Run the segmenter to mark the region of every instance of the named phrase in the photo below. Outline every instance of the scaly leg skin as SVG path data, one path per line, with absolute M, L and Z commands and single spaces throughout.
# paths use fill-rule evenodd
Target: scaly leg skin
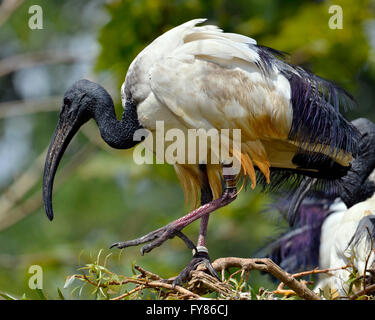
M 195 269 L 198 264 L 203 263 L 206 265 L 210 272 L 217 276 L 216 272 L 212 273 L 213 268 L 210 262 L 206 247 L 198 245 L 197 249 L 191 241 L 180 231 L 185 227 L 201 217 L 202 219 L 200 239 L 205 244 L 205 238 L 209 213 L 214 211 L 229 204 L 234 201 L 237 195 L 237 190 L 234 175 L 224 175 L 225 188 L 221 197 L 203 205 L 195 210 L 163 227 L 149 233 L 139 238 L 129 241 L 113 243 L 110 248 L 116 247 L 120 249 L 132 246 L 136 246 L 144 243 L 151 242 L 141 247 L 141 256 L 164 243 L 167 240 L 178 236 L 185 242 L 187 246 L 195 251 L 192 261 L 175 280 L 178 282 L 186 279 L 185 273 L 188 272 L 187 277 L 188 277 L 191 270 Z
M 220 281 L 221 281 L 216 271 L 213 267 L 206 247 L 206 237 L 209 215 L 209 213 L 201 218 L 200 232 L 198 240 L 198 244 L 195 250 L 193 248 L 193 257 L 191 261 L 180 273 L 173 281 L 172 286 L 179 285 L 186 281 L 190 278 L 190 272 L 196 269 L 200 264 L 204 264 L 206 268 L 212 276 L 216 277 Z
M 193 250 L 193 257 L 191 261 L 180 273 L 173 281 L 172 286 L 179 285 L 184 282 L 190 279 L 190 272 L 196 269 L 200 264 L 204 264 L 206 268 L 210 273 L 213 276 L 220 279 L 216 271 L 213 267 L 210 259 L 206 245 L 206 239 L 208 223 L 209 218 L 210 214 L 202 216 L 200 226 L 200 231 L 198 239 L 197 246 L 196 250 Z M 213 198 L 206 171 L 206 168 L 203 164 L 200 168 L 202 176 L 202 180 L 201 199 L 201 205 L 204 205 L 212 201 Z

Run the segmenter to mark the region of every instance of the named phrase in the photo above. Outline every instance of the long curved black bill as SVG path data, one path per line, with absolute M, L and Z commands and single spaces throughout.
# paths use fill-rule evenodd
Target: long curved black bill
M 287 222 L 288 220 L 290 226 L 293 227 L 295 226 L 299 208 L 302 202 L 308 193 L 312 188 L 316 182 L 317 178 L 305 177 L 304 178 L 299 186 L 293 195 L 292 199 L 291 199 L 287 215 Z
M 55 131 L 47 153 L 44 169 L 43 182 L 43 200 L 46 213 L 47 217 L 52 220 L 54 216 L 52 206 L 52 201 L 53 185 L 55 174 L 61 159 L 69 143 L 75 134 L 78 130 L 77 126 L 74 125 L 62 120 L 60 116 L 60 119 Z

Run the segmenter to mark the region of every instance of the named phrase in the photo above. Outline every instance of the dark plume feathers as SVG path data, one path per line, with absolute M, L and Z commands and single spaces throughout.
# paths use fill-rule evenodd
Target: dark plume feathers
M 299 208 L 299 212 L 295 222 L 296 228 L 290 229 L 278 238 L 270 243 L 260 251 L 259 256 L 267 256 L 289 273 L 295 273 L 315 268 L 319 266 L 319 252 L 321 231 L 322 225 L 327 216 L 331 214 L 330 207 L 334 201 L 329 197 L 325 198 L 320 195 L 316 194 L 316 196 L 305 200 Z M 281 215 L 285 217 L 288 211 L 289 203 L 288 198 L 280 198 L 272 205 Z
M 276 190 L 285 185 L 294 189 L 300 184 L 305 175 L 317 179 L 314 185 L 314 189 L 323 191 L 338 190 L 337 185 L 338 179 L 345 175 L 350 167 L 342 166 L 326 155 L 320 152 L 322 148 L 328 146 L 332 156 L 337 156 L 340 151 L 348 152 L 354 157 L 358 154 L 360 134 L 354 125 L 346 120 L 339 110 L 342 106 L 345 109 L 355 106 L 355 101 L 349 93 L 332 82 L 316 75 L 298 66 L 292 65 L 286 62 L 287 54 L 274 49 L 258 45 L 250 45 L 258 52 L 260 59 L 258 66 L 265 76 L 271 73 L 271 69 L 275 67 L 288 79 L 291 89 L 291 103 L 293 110 L 293 120 L 288 139 L 299 142 L 300 147 L 293 160 L 300 169 L 292 170 L 280 168 L 271 168 L 270 182 L 269 186 L 261 173 L 256 180 L 268 190 Z M 306 144 L 319 145 L 312 153 L 305 150 Z M 314 169 L 315 173 L 310 170 L 299 170 L 303 169 Z
M 327 145 L 331 147 L 332 152 L 337 152 L 340 150 L 356 155 L 357 151 L 357 143 L 359 139 L 359 134 L 355 127 L 346 120 L 339 111 L 340 107 L 348 108 L 355 104 L 353 97 L 346 91 L 332 82 L 316 75 L 298 66 L 293 66 L 285 61 L 286 54 L 277 50 L 263 46 L 255 46 L 260 57 L 260 68 L 266 74 L 274 65 L 288 80 L 291 87 L 291 99 L 293 110 L 293 119 L 292 126 L 288 139 L 300 141 L 302 147 L 304 143 L 317 143 Z

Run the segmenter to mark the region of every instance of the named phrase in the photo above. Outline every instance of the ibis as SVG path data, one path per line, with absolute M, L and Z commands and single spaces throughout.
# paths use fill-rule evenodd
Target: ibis
M 297 210 L 295 227 L 268 246 L 269 257 L 289 272 L 294 273 L 318 267 L 322 269 L 330 269 L 330 272 L 321 274 L 315 290 L 321 290 L 336 297 L 347 297 L 350 293 L 350 287 L 355 291 L 359 291 L 363 282 L 358 280 L 354 286 L 350 286 L 351 273 L 356 274 L 358 278 L 371 283 L 375 283 L 375 245 L 375 151 L 373 147 L 375 143 L 375 124 L 367 119 L 361 118 L 351 122 L 357 127 L 361 134 L 358 157 L 352 162 L 352 167 L 345 176 L 340 179 L 340 186 L 336 191 L 317 192 L 303 200 Z M 282 211 L 286 211 L 284 200 L 278 205 Z
M 137 239 L 114 243 L 112 247 L 123 248 L 142 244 L 141 254 L 148 252 L 174 237 L 180 237 L 193 252 L 193 259 L 175 280 L 174 284 L 182 282 L 198 264 L 204 263 L 212 274 L 216 275 L 211 264 L 206 242 L 206 234 L 210 213 L 234 201 L 244 181 L 254 189 L 257 183 L 277 187 L 288 181 L 293 181 L 298 184 L 304 176 L 332 183 L 347 173 L 357 153 L 359 134 L 355 127 L 340 113 L 339 108 L 353 102 L 350 94 L 336 85 L 300 67 L 287 62 L 283 53 L 277 50 L 257 44 L 255 40 L 243 35 L 225 32 L 214 25 L 200 25 L 207 19 L 195 19 L 178 26 L 161 35 L 138 54 L 129 67 L 121 91 L 122 102 L 124 109 L 121 120 L 116 118 L 112 98 L 102 86 L 87 80 L 79 80 L 66 91 L 58 123 L 46 157 L 43 186 L 43 195 L 45 210 L 49 219 L 53 219 L 52 198 L 52 188 L 55 174 L 60 160 L 68 144 L 82 125 L 92 118 L 96 121 L 102 138 L 109 146 L 119 149 L 129 149 L 140 143 L 139 132 L 145 129 L 149 136 L 154 136 L 158 123 L 163 122 L 165 132 L 176 129 L 188 135 L 188 131 L 207 132 L 212 129 L 222 132 L 229 142 L 229 148 L 222 138 L 219 148 L 229 150 L 229 154 L 215 150 L 219 157 L 218 161 L 211 161 L 212 144 L 206 148 L 206 160 L 192 162 L 187 159 L 194 148 L 187 144 L 187 156 L 173 164 L 187 199 L 192 203 L 193 209 L 186 215 Z M 196 245 L 182 233 L 183 228 L 200 218 L 200 231 Z M 240 131 L 239 139 L 233 139 L 232 130 Z M 233 164 L 237 159 L 240 165 L 239 170 L 234 170 Z M 239 141 L 240 148 L 230 147 Z

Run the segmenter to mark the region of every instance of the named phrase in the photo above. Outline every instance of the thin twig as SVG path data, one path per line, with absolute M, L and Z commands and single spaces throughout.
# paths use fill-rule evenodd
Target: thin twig
M 371 245 L 369 253 L 366 258 L 363 275 L 363 290 L 365 296 L 366 294 L 366 276 L 368 264 L 370 258 L 373 251 L 373 240 L 370 232 L 368 227 L 366 225 L 366 228 L 368 235 L 370 239 L 370 245 Z
M 308 275 L 324 273 L 328 273 L 332 271 L 343 270 L 348 269 L 346 268 L 354 267 L 350 264 L 347 265 L 342 267 L 335 268 L 331 268 L 321 269 L 316 268 L 312 270 L 300 272 L 301 273 L 292 274 L 292 277 L 296 278 L 301 277 Z M 277 291 L 282 291 L 285 284 L 282 282 L 281 282 L 276 290 Z
M 98 283 L 90 279 L 85 275 L 75 275 L 76 278 L 86 281 L 90 284 L 96 287 L 107 288 L 108 286 L 115 285 L 119 286 L 125 284 L 132 283 L 137 285 L 137 287 L 131 291 L 114 298 L 111 300 L 119 300 L 135 292 L 143 290 L 145 288 L 150 288 L 159 289 L 164 288 L 178 293 L 186 297 L 198 299 L 200 298 L 200 296 L 182 287 L 177 285 L 173 287 L 171 284 L 166 283 L 159 280 L 155 280 L 151 281 L 146 278 L 140 279 L 142 278 L 127 278 L 119 282 L 119 281 L 112 280 L 106 283 Z M 150 275 L 156 278 L 160 278 L 159 276 L 149 272 L 139 267 L 138 268 Z
M 365 295 L 374 291 L 375 291 L 375 284 L 371 284 L 373 285 L 367 286 L 366 290 L 362 290 L 354 294 L 349 297 L 349 300 L 355 300 L 361 296 Z
M 110 299 L 111 300 L 119 300 L 123 299 L 128 296 L 129 296 L 138 291 L 140 291 L 144 289 L 144 286 L 140 285 L 138 286 L 132 290 L 121 295 L 117 297 Z
M 185 295 L 198 299 L 200 298 L 200 296 L 182 287 L 177 285 L 173 288 L 174 287 L 170 284 L 164 282 L 158 281 L 155 281 L 151 282 L 146 282 L 146 284 L 144 285 L 154 288 L 163 288 L 171 290 L 174 290 L 184 295 Z
M 96 287 L 106 288 L 106 287 L 114 285 L 117 286 L 119 286 L 134 282 L 135 279 L 131 278 L 126 278 L 126 279 L 119 282 L 114 280 L 112 280 L 107 283 L 97 283 L 91 280 L 85 275 L 81 275 L 77 274 L 78 275 L 74 275 L 75 278 L 87 281 L 90 284 Z
M 153 280 L 162 280 L 162 278 L 158 275 L 146 270 L 141 267 L 137 265 L 134 265 L 134 268 L 140 272 L 143 276 L 149 278 Z
M 226 282 L 221 282 L 217 279 L 203 271 L 199 270 L 194 270 L 190 272 L 192 277 L 188 284 L 189 290 L 196 292 L 208 292 L 206 291 L 216 292 L 226 298 L 232 298 L 235 294 L 230 285 Z
M 232 273 L 229 277 L 227 281 L 229 282 L 234 276 L 240 273 L 241 273 L 242 275 L 245 270 L 244 269 L 240 269 Z

